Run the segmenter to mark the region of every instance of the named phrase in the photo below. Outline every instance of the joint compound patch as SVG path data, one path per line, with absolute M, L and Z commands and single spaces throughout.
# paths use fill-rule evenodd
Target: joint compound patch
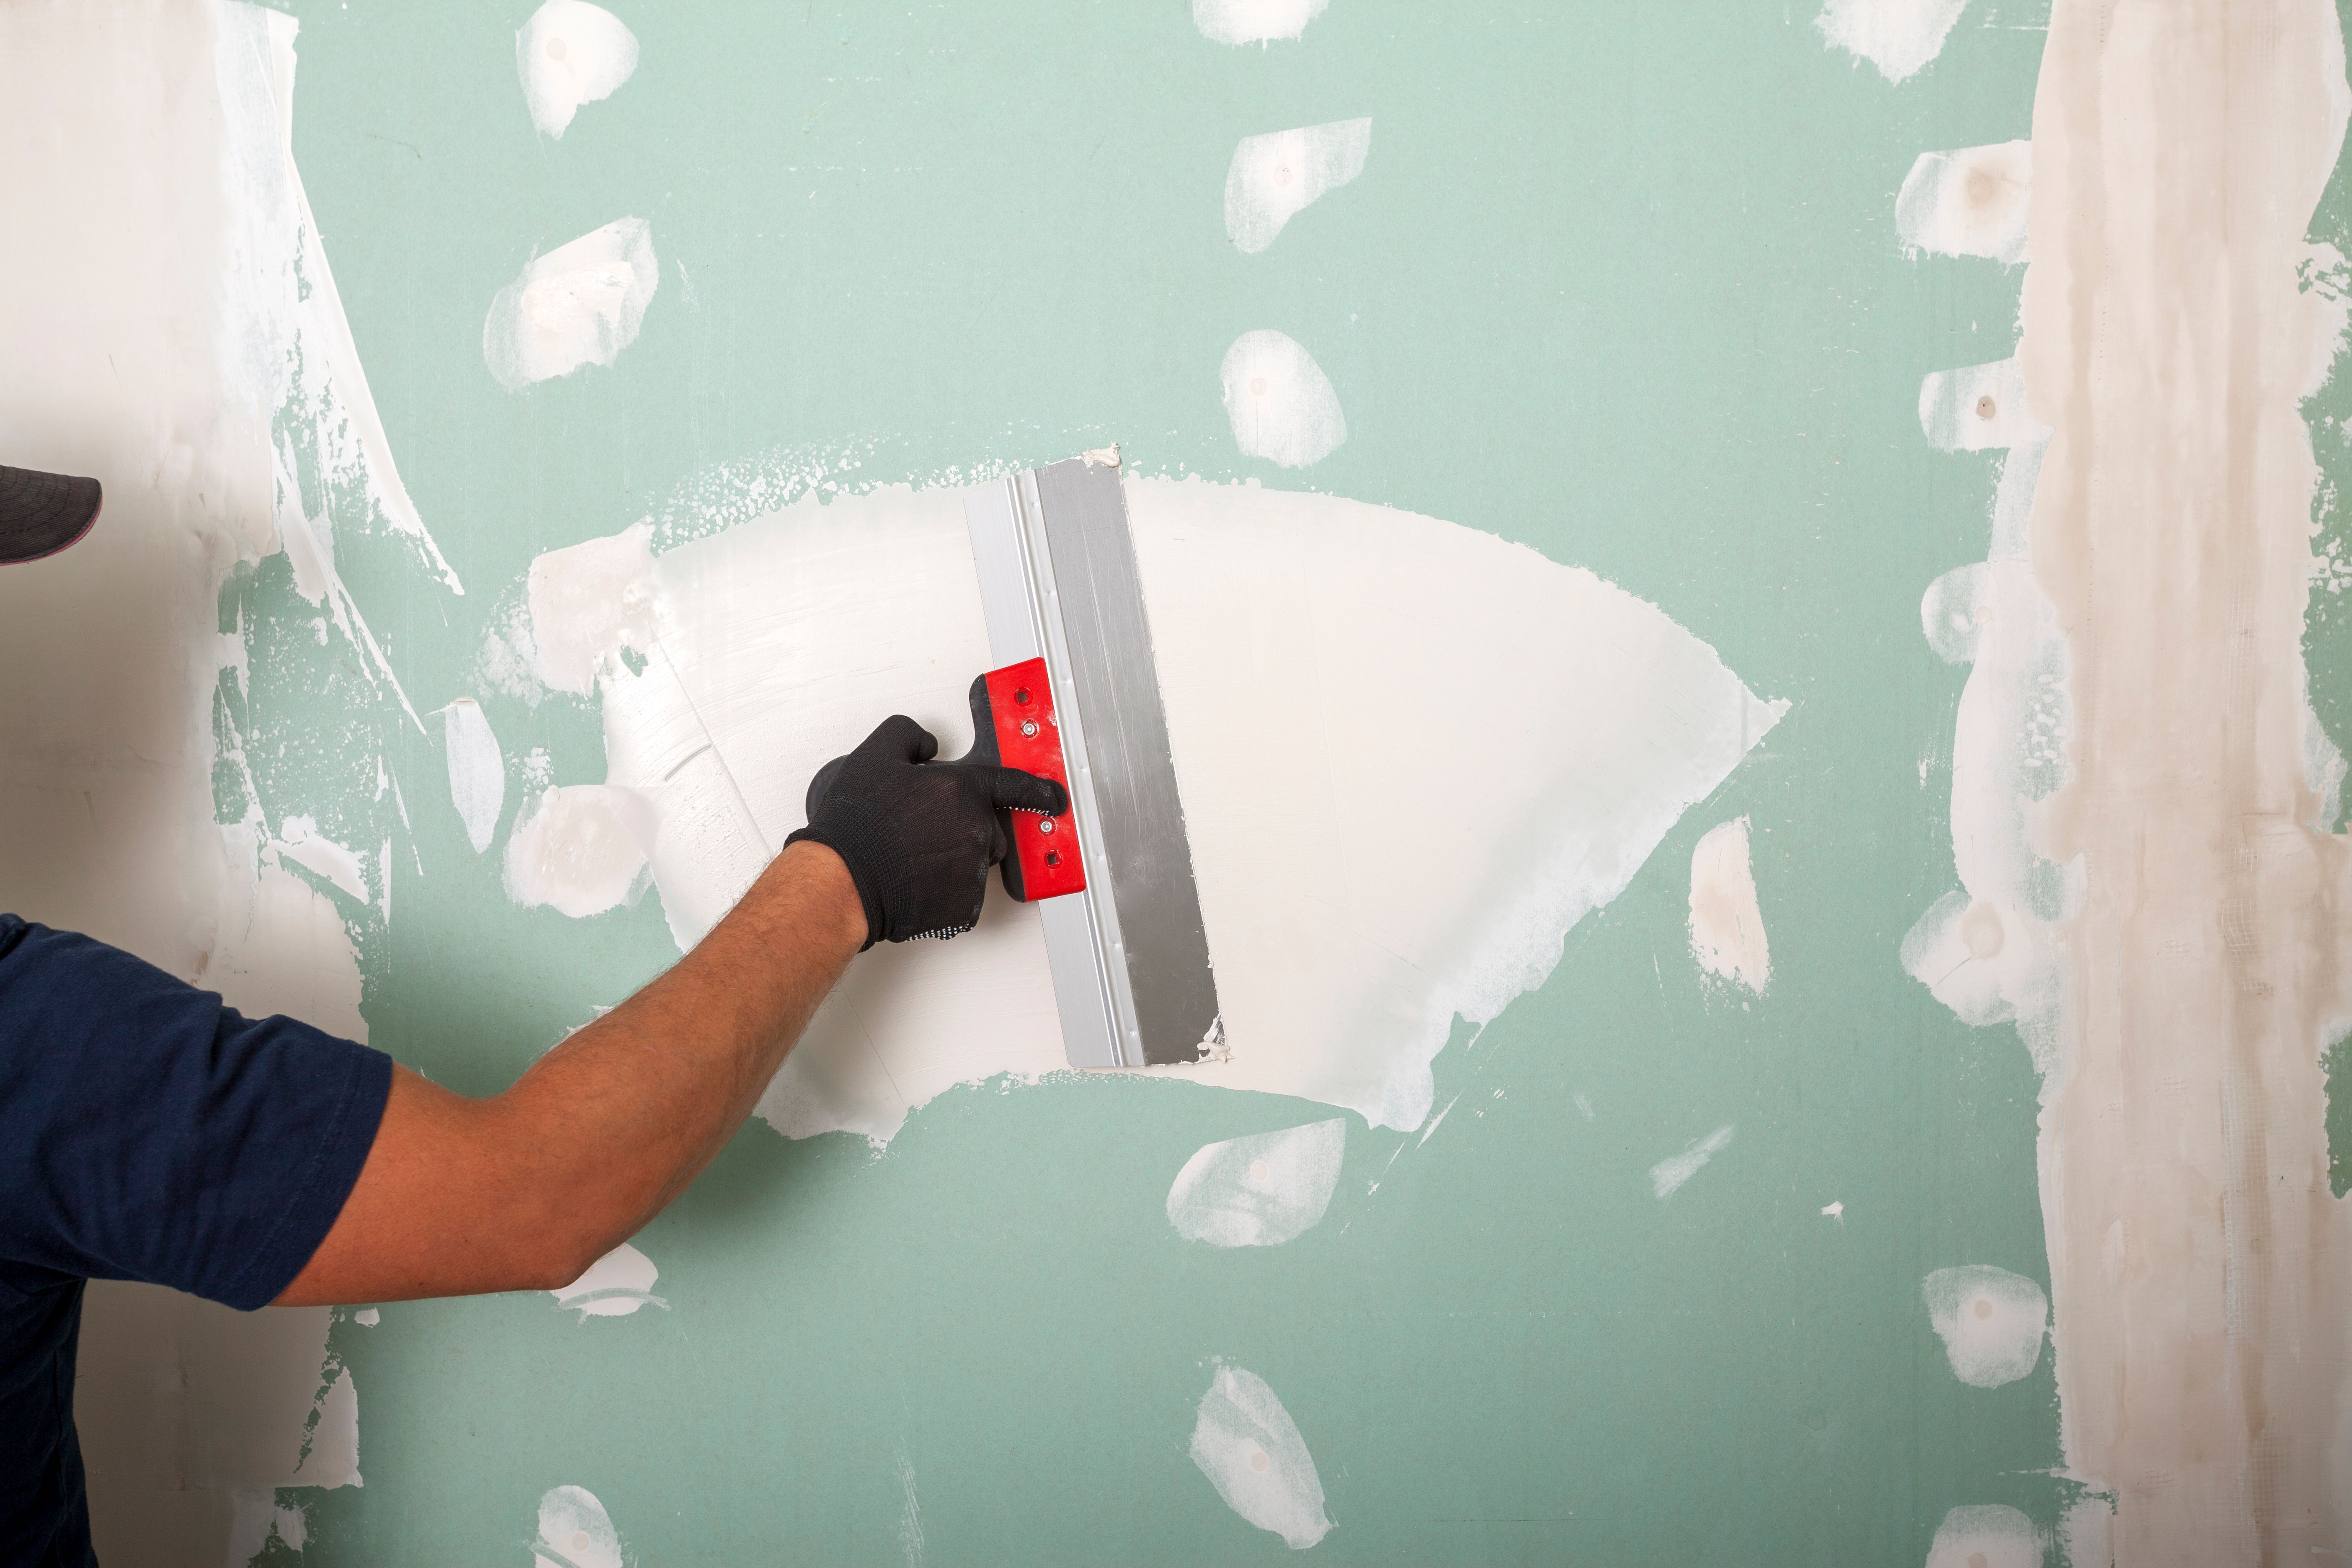
M 1200 1405 L 1190 1448 L 1192 1458 L 1229 1507 L 1251 1524 L 1278 1535 L 1293 1549 L 1312 1548 L 1333 1526 L 1326 1512 L 1324 1491 L 1314 1461 L 1296 1424 L 1265 1380 L 1238 1367 L 1220 1365 Z
M 1210 41 L 1229 45 L 1300 38 L 1307 26 L 1324 12 L 1330 0 L 1192 0 L 1192 15 L 1196 29 Z
M 536 1539 L 530 1544 L 536 1556 L 535 1568 L 626 1568 L 622 1541 L 603 1503 L 592 1493 L 578 1486 L 562 1485 L 544 1492 L 538 1509 Z
M 1209 1144 L 1198 1151 L 1180 1171 L 1167 1196 L 1166 1210 L 1171 1225 L 1185 1237 L 1228 1248 L 1286 1244 L 1313 1226 L 1323 1218 L 1339 1179 L 1345 1149 L 1346 1119 L 1335 1118 L 1303 1126 Z
M 499 383 L 511 392 L 591 364 L 610 366 L 638 334 L 643 317 L 658 287 L 659 267 L 646 221 L 627 216 L 606 225 L 532 260 L 517 279 L 496 296 L 484 322 L 482 344 L 485 363 Z
M 1917 405 L 1921 428 L 1934 447 L 1943 451 L 1978 451 L 2045 442 L 2050 432 L 2033 415 L 2028 404 L 2024 379 L 2018 360 L 2014 358 L 1927 374 L 1923 380 Z
M 639 44 L 633 33 L 613 13 L 583 0 L 547 0 L 516 34 L 517 66 L 526 103 L 534 126 L 541 133 L 559 140 L 582 105 L 605 99 L 628 80 L 638 64 Z
M 1689 900 L 1689 928 L 1693 955 L 1704 972 L 1760 995 L 1771 978 L 1769 946 L 1753 878 L 1748 817 L 1743 816 L 1713 828 L 1699 840 L 1693 856 Z
M 585 918 L 632 900 L 643 887 L 657 822 L 652 804 L 635 791 L 609 784 L 550 787 L 523 806 L 506 848 L 503 882 L 509 897 L 524 907 L 549 906 L 572 918 Z
M 648 1256 L 625 1242 L 599 1258 L 582 1277 L 565 1287 L 550 1292 L 559 1308 L 579 1311 L 583 1323 L 590 1317 L 626 1316 L 649 1304 L 667 1310 L 668 1302 L 651 1292 L 659 1272 Z
M 1262 330 L 1244 333 L 1230 346 L 1222 365 L 1223 400 L 1237 445 L 1244 454 L 1293 468 L 1311 466 L 1329 455 L 1347 440 L 1347 425 L 1332 384 L 1303 346 L 1279 331 Z
M 1363 172 L 1370 142 L 1372 121 L 1360 118 L 1246 137 L 1237 144 L 1229 168 L 1224 196 L 1225 226 L 1232 244 L 1247 255 L 1266 249 L 1291 219 L 1327 193 L 1352 182 Z
M 1937 1530 L 1925 1568 L 2042 1568 L 2045 1556 L 2043 1540 L 2030 1518 L 2019 1510 L 2005 1505 L 1961 1506 L 1949 1510 Z M 2069 1560 L 2082 1568 L 2088 1568 L 2094 1558 L 2074 1557 Z
M 1900 187 L 1895 210 L 1897 231 L 1905 245 L 1916 250 L 1953 257 L 1979 257 L 2011 264 L 2024 260 L 2031 188 L 2031 144 L 2021 140 L 1990 145 L 1920 154 Z
M 1964 1384 L 1979 1388 L 1998 1387 L 2029 1375 L 2038 1362 L 2048 1321 L 2048 1302 L 2042 1289 L 2032 1279 L 1996 1267 L 1980 1265 L 1938 1269 L 1927 1276 L 1921 1289 L 1935 1331 L 1943 1342 L 1954 1374 Z
M 1889 82 L 1901 83 L 1916 74 L 1937 56 L 1969 0 L 1828 0 L 1814 24 L 1829 44 L 1871 62 Z

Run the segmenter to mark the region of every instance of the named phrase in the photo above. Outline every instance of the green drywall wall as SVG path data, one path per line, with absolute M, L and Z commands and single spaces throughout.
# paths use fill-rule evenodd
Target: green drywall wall
M 1329 490 L 1518 539 L 1654 600 L 1790 714 L 1713 798 L 1685 817 L 1622 897 L 1573 931 L 1551 982 L 1436 1060 L 1438 1104 L 1462 1103 L 1429 1142 L 1351 1121 L 1346 1171 L 1326 1221 L 1285 1247 L 1223 1253 L 1180 1241 L 1161 1215 L 1169 1180 L 1201 1143 L 1328 1115 L 1308 1103 L 1116 1078 L 958 1090 L 917 1111 L 885 1153 L 845 1135 L 791 1143 L 756 1121 L 642 1237 L 668 1309 L 579 1324 L 543 1293 L 394 1307 L 332 1339 L 360 1389 L 362 1488 L 308 1493 L 310 1563 L 522 1563 L 544 1489 L 589 1488 L 642 1563 L 900 1561 L 908 1471 L 930 1563 L 1250 1562 L 1287 1552 L 1229 1511 L 1186 1457 L 1193 1409 L 1220 1355 L 1266 1377 L 1309 1443 L 1338 1527 L 1315 1551 L 1332 1562 L 1916 1563 L 1948 1507 L 2001 1501 L 2052 1527 L 2064 1500 L 2050 1365 L 1990 1392 L 1953 1379 L 1918 1297 L 1929 1269 L 1986 1262 L 2046 1279 L 2034 1172 L 2035 1077 L 2011 1030 L 1965 1028 L 1896 965 L 1902 932 L 1954 880 L 1946 804 L 1958 668 L 1922 641 L 1918 595 L 1942 571 L 1983 558 L 1997 458 L 1933 452 L 1914 416 L 1920 375 L 2011 352 L 2019 270 L 1899 252 L 1893 194 L 1917 153 L 2027 135 L 2042 36 L 2033 8 L 1979 1 L 1923 74 L 1897 87 L 1822 42 L 1810 6 L 1334 3 L 1300 42 L 1229 49 L 1202 40 L 1180 0 L 872 8 L 803 3 L 623 7 L 644 48 L 635 77 L 551 143 L 530 130 L 511 41 L 528 4 L 302 4 L 295 152 L 403 478 L 467 594 L 429 584 L 400 542 L 341 527 L 342 574 L 419 711 L 480 695 L 513 767 L 544 747 L 558 783 L 603 778 L 594 707 L 557 696 L 533 708 L 482 691 L 474 658 L 534 554 L 656 517 L 672 537 L 707 530 L 714 468 L 937 483 L 1118 440 L 1134 468 Z M 373 1042 L 449 1086 L 487 1093 L 675 956 L 656 900 L 582 922 L 511 905 L 449 806 L 440 753 L 313 624 L 280 556 L 231 584 L 223 619 L 253 637 L 251 691 L 223 688 L 270 820 L 308 811 L 350 844 L 391 840 L 391 920 L 351 904 Z M 664 274 L 640 337 L 616 363 L 509 395 L 481 363 L 483 312 L 530 257 L 624 215 L 649 219 Z M 1218 397 L 1224 346 L 1257 326 L 1296 336 L 1336 384 L 1349 440 L 1303 474 L 1240 458 Z M 1363 114 L 1375 121 L 1366 173 L 1246 258 L 1223 236 L 1223 175 L 1241 135 Z M 1747 1003 L 1702 989 L 1684 930 L 1691 846 L 1709 826 L 1750 815 L 1774 984 Z M 1737 1141 L 1668 1204 L 1651 1195 L 1649 1166 L 1727 1121 Z M 1419 824 L 1402 823 L 1367 856 L 1413 853 Z M 242 777 L 223 769 L 222 816 L 244 811 Z

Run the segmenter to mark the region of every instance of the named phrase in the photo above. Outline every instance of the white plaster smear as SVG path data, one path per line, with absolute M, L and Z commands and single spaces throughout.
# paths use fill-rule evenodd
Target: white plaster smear
M 354 901 L 363 904 L 369 900 L 361 854 L 322 834 L 314 819 L 307 816 L 294 816 L 282 820 L 279 837 L 269 846 L 281 858 L 299 865 L 323 878 Z
M 1229 45 L 1299 38 L 1307 25 L 1325 11 L 1330 0 L 1192 0 L 1192 16 L 1198 31 L 1210 41 Z
M 633 1246 L 624 1243 L 595 1261 L 583 1276 L 565 1287 L 550 1292 L 559 1308 L 579 1311 L 582 1323 L 591 1317 L 626 1316 L 649 1304 L 667 1308 L 665 1300 L 651 1293 L 659 1271 L 649 1258 Z
M 477 854 L 487 851 L 501 817 L 505 796 L 505 762 L 494 731 L 477 700 L 460 697 L 442 710 L 445 751 L 451 797 L 473 848 Z
M 1267 249 L 1290 219 L 1328 192 L 1350 183 L 1361 174 L 1369 153 L 1373 121 L 1368 117 L 1245 137 L 1237 144 L 1229 168 L 1224 195 L 1225 223 L 1230 241 L 1242 252 L 1253 254 Z
M 544 1493 L 538 1507 L 536 1537 L 529 1548 L 535 1552 L 534 1568 L 626 1568 L 623 1542 L 604 1505 L 593 1494 L 580 1487 L 568 1485 L 554 1487 Z
M 633 33 L 611 12 L 583 0 L 546 0 L 516 34 L 517 66 L 525 100 L 534 126 L 541 133 L 559 140 L 582 105 L 607 98 L 628 79 L 638 64 L 639 44 Z
M 1786 709 L 1754 698 L 1708 647 L 1643 601 L 1522 547 L 1446 522 L 1336 498 L 1190 481 L 1129 480 L 1129 509 L 1230 1050 L 1229 1059 L 1169 1071 L 1208 1084 L 1314 1098 L 1396 1129 L 1419 1126 L 1432 1108 L 1431 1062 L 1457 1016 L 1483 1024 L 1549 974 L 1570 926 L 1621 891 L 1680 815 L 1716 788 Z M 602 605 L 567 599 L 567 624 L 535 627 L 540 647 L 579 646 L 595 626 L 609 781 L 652 804 L 652 876 L 681 950 L 716 923 L 803 817 L 806 780 L 895 710 L 926 723 L 951 756 L 969 744 L 966 686 L 989 658 L 960 491 L 886 489 L 822 504 L 814 499 L 662 555 Z M 842 1129 L 887 1139 L 912 1108 L 953 1085 L 1006 1073 L 1029 1079 L 1065 1068 L 1035 911 L 998 896 L 956 942 L 879 946 L 855 963 L 772 1083 L 759 1113 L 793 1137 Z M 1451 818 L 1451 854 L 1387 858 L 1362 851 L 1475 779 L 1476 805 Z M 1387 761 L 1376 771 L 1349 762 L 1370 745 Z
M 2050 433 L 2032 415 L 2019 363 L 2013 359 L 1930 374 L 1924 377 L 1918 401 L 1918 420 L 1931 445 L 1943 451 L 1973 451 L 2043 445 Z
M 2305 234 L 2339 159 L 2351 103 L 2338 10 L 2324 0 L 2248 6 L 2220 0 L 2059 0 L 2052 10 L 2034 112 L 2032 206 L 2019 355 L 2033 410 L 2053 431 L 2032 498 L 2027 561 L 2066 647 L 2070 773 L 2022 826 L 2049 861 L 2079 863 L 2081 896 L 2056 926 L 2059 998 L 2045 1036 L 2040 1163 L 2063 1451 L 2069 1474 L 2116 1501 L 2112 1520 L 2068 1515 L 2068 1531 L 2128 1565 L 2319 1562 L 2352 1555 L 2352 1366 L 2343 1355 L 2343 1302 L 2352 1299 L 2352 1210 L 2329 1192 L 2322 1047 L 2352 1012 L 2352 844 L 2314 828 L 2326 780 L 2315 777 L 2304 649 L 2318 473 L 2302 404 L 2341 345 L 2344 302 L 2302 276 L 2327 260 Z M 2016 731 L 1969 744 L 2015 751 Z
M 1319 1475 L 1301 1434 L 1276 1395 L 1262 1378 L 1238 1367 L 1220 1365 L 1200 1405 L 1190 1448 L 1192 1459 L 1230 1508 L 1251 1524 L 1281 1536 L 1292 1549 L 1314 1547 L 1331 1529 Z
M 1913 76 L 1937 57 L 1969 0 L 1828 0 L 1814 23 L 1828 43 L 1870 61 L 1888 81 L 1899 83 Z
M 1748 817 L 1743 816 L 1708 830 L 1694 849 L 1689 900 L 1689 928 L 1693 955 L 1705 972 L 1760 994 L 1769 985 L 1770 975 L 1769 945 L 1753 879 Z
M 1346 1119 L 1335 1118 L 1309 1124 L 1205 1145 L 1186 1162 L 1172 1184 L 1164 1205 L 1171 1224 L 1183 1237 L 1223 1247 L 1274 1246 L 1287 1242 L 1318 1224 L 1324 1216 L 1339 1178 L 1345 1150 Z
M 1660 1162 L 1650 1169 L 1650 1175 L 1654 1195 L 1660 1202 L 1668 1199 L 1710 1162 L 1714 1156 L 1731 1144 L 1736 1129 L 1727 1123 L 1691 1144 L 1685 1151 Z
M 217 621 L 222 578 L 237 563 L 289 551 L 299 591 L 330 606 L 320 628 L 350 639 L 352 666 L 389 698 L 399 687 L 332 566 L 335 542 L 381 530 L 430 581 L 458 590 L 395 470 L 289 150 L 296 25 L 292 17 L 236 3 L 99 8 L 30 0 L 0 8 L 0 144 L 7 145 L 10 233 L 42 237 L 11 247 L 0 321 L 0 417 L 13 462 L 100 478 L 108 506 L 90 539 L 51 561 L 0 571 L 0 664 L 41 677 L 0 685 L 0 796 L 13 830 L 0 838 L 0 884 L 20 913 L 101 938 L 213 990 L 251 1016 L 283 1013 L 362 1040 L 358 959 L 337 900 L 366 897 L 360 855 L 299 819 L 215 823 L 214 765 L 240 763 L 233 734 L 216 752 L 214 719 L 220 670 L 246 688 L 244 626 L 225 640 Z M 77 1405 L 100 1552 L 107 1561 L 224 1561 L 241 1511 L 249 1530 L 271 1488 L 357 1484 L 357 1394 L 347 1373 L 327 1374 L 328 1308 L 241 1313 L 150 1287 L 99 1280 L 87 1293 Z M 291 1545 L 299 1514 L 268 1508 L 269 1526 Z M 299 857 L 336 889 L 322 893 L 289 868 Z
M 1243 333 L 1229 348 L 1221 369 L 1224 404 L 1237 445 L 1244 454 L 1292 468 L 1311 466 L 1342 445 L 1348 437 L 1345 419 L 1332 384 L 1303 346 L 1279 331 L 1262 330 Z
M 1954 257 L 1979 257 L 2012 264 L 2024 258 L 2031 190 L 2031 144 L 2023 140 L 1919 155 L 1901 186 L 1895 207 L 1898 233 L 1906 245 L 1916 250 Z
M 1970 1387 L 1995 1388 L 2028 1375 L 2038 1362 L 2049 1316 L 2044 1291 L 2033 1280 L 1997 1267 L 1979 1265 L 1938 1268 L 1925 1279 L 1921 1293 L 1955 1376 Z
M 656 813 L 646 797 L 635 790 L 610 784 L 552 787 L 533 797 L 520 814 L 505 850 L 503 884 L 510 899 L 526 907 L 549 906 L 573 919 L 599 913 L 631 900 L 642 888 L 650 847 L 657 835 Z
M 496 296 L 484 322 L 482 343 L 485 363 L 499 384 L 511 391 L 593 364 L 610 366 L 637 336 L 644 314 L 658 288 L 659 268 L 646 221 L 627 216 L 606 225 L 532 260 L 517 279 Z
M 2042 1568 L 2045 1544 L 2031 1519 L 2020 1510 L 2005 1505 L 1960 1506 L 1948 1510 L 1934 1536 L 1925 1568 Z M 2070 1557 L 2074 1568 L 2095 1568 L 2091 1559 Z M 2096 1568 L 2107 1568 L 2103 1561 Z

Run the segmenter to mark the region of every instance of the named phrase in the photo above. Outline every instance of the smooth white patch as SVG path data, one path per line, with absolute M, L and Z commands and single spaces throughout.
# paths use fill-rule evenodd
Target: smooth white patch
M 541 133 L 560 139 L 581 105 L 607 98 L 628 79 L 638 64 L 639 44 L 629 29 L 612 13 L 583 0 L 546 0 L 516 35 L 517 65 L 523 93 L 533 124 Z
M 2031 190 L 2031 142 L 2020 141 L 1919 154 L 1899 190 L 1895 210 L 1897 231 L 1906 245 L 1917 250 L 1953 257 L 1979 257 L 2013 264 L 2024 259 Z
M 1769 947 L 1753 878 L 1748 818 L 1745 816 L 1713 828 L 1702 837 L 1694 851 L 1689 898 L 1689 930 L 1693 955 L 1704 971 L 1760 994 L 1769 985 L 1770 975 Z
M 606 225 L 536 258 L 493 301 L 485 321 L 482 342 L 485 363 L 501 385 L 512 391 L 593 364 L 610 366 L 637 336 L 645 311 L 658 288 L 659 268 L 646 221 L 629 216 Z
M 363 1327 L 371 1327 L 378 1326 L 382 1321 L 380 1310 L 373 1307 L 359 1310 L 354 1315 L 354 1321 Z
M 1290 219 L 1328 192 L 1355 180 L 1365 167 L 1373 121 L 1368 117 L 1251 136 L 1238 142 L 1229 168 L 1224 198 L 1225 223 L 1230 240 L 1243 252 L 1255 254 L 1268 247 Z
M 1943 451 L 1976 451 L 2045 442 L 2050 431 L 2034 416 L 2028 404 L 2024 378 L 2015 356 L 2006 360 L 1930 374 L 1923 378 L 1917 406 L 1920 426 L 1932 445 Z
M 505 795 L 505 763 L 497 738 L 478 702 L 470 698 L 457 698 L 442 710 L 446 766 L 452 799 L 474 850 L 478 854 L 488 849 L 501 816 Z
M 1196 28 L 1210 41 L 1229 45 L 1299 38 L 1307 24 L 1322 14 L 1330 0 L 1192 0 L 1192 15 Z
M 1337 1117 L 1307 1125 L 1208 1144 L 1195 1152 L 1180 1171 L 1165 1200 L 1171 1225 L 1186 1238 L 1225 1247 L 1273 1246 L 1287 1242 L 1321 1221 L 1339 1179 L 1345 1146 L 1346 1121 Z
M 1295 1423 L 1269 1386 L 1256 1374 L 1236 1367 L 1221 1365 L 1200 1405 L 1190 1452 L 1194 1462 L 1234 1511 L 1254 1525 L 1280 1536 L 1294 1549 L 1312 1548 L 1333 1526 L 1325 1510 L 1325 1496 L 1314 1461 Z
M 1828 0 L 1814 24 L 1829 43 L 1873 63 L 1890 83 L 1905 81 L 1936 58 L 1969 0 Z
M 278 836 L 270 846 L 279 857 L 298 864 L 329 880 L 337 889 L 362 904 L 369 902 L 363 863 L 359 854 L 324 835 L 312 816 L 296 816 L 283 819 Z
M 1821 1214 L 1826 1217 L 1830 1217 L 1842 1223 L 1843 1215 L 1843 1205 L 1842 1201 L 1834 1201 L 1820 1209 Z
M 583 1322 L 588 1317 L 627 1316 L 647 1304 L 667 1307 L 667 1302 L 651 1293 L 659 1270 L 646 1255 L 625 1242 L 600 1258 L 580 1278 L 565 1287 L 550 1292 L 559 1308 L 578 1310 Z
M 1709 648 L 1649 604 L 1524 547 L 1428 518 L 1335 498 L 1189 481 L 1129 480 L 1130 516 L 1230 1049 L 1227 1059 L 1171 1071 L 1203 1083 L 1314 1098 L 1396 1129 L 1418 1128 L 1432 1110 L 1431 1062 L 1458 1016 L 1483 1025 L 1550 973 L 1569 927 L 1621 891 L 1679 816 L 1722 781 L 1786 709 L 1757 700 Z M 894 710 L 916 716 L 953 756 L 970 743 L 966 686 L 990 661 L 960 492 L 886 490 L 793 507 L 664 554 L 614 595 L 640 606 L 642 668 L 606 659 L 601 684 L 609 783 L 641 792 L 656 813 L 651 869 L 677 945 L 689 948 L 734 902 L 803 816 L 807 779 Z M 959 1082 L 1065 1068 L 1035 910 L 992 895 L 975 931 L 950 942 L 883 945 L 853 963 L 769 1089 L 759 1113 L 793 1136 L 845 1129 L 887 1139 L 915 1106 Z M 1466 771 L 1481 779 L 1479 806 L 1449 821 L 1453 854 L 1372 863 L 1357 849 L 1427 810 Z M 1377 734 L 1391 763 L 1370 773 L 1323 762 Z M 619 611 L 583 600 L 568 612 L 609 629 Z M 541 648 L 573 640 L 573 627 L 539 624 Z M 1297 760 L 1267 771 L 1269 747 Z
M 1934 1537 L 1925 1568 L 2041 1568 L 2044 1561 L 2043 1542 L 2030 1518 L 2015 1508 L 2003 1505 L 1961 1506 L 1948 1510 Z M 2090 1568 L 2091 1559 L 2074 1559 L 2080 1568 Z
M 534 1568 L 625 1568 L 622 1541 L 601 1500 L 583 1488 L 566 1485 L 551 1489 L 542 1495 L 538 1510 L 536 1538 L 530 1544 L 536 1554 Z
M 1980 1388 L 1999 1387 L 2028 1375 L 2038 1362 L 2048 1321 L 2048 1303 L 2042 1289 L 2030 1279 L 1996 1267 L 1979 1265 L 1937 1269 L 1927 1277 L 1921 1289 L 1936 1332 L 1943 1342 L 1954 1373 L 1963 1384 Z
M 643 521 L 619 533 L 541 554 L 532 563 L 527 577 L 526 618 L 501 640 L 528 653 L 531 672 L 547 689 L 584 696 L 593 690 L 604 660 L 620 657 L 624 648 L 643 656 L 655 646 L 651 600 L 651 524 Z
M 1682 1152 L 1662 1161 L 1651 1168 L 1650 1176 L 1655 1197 L 1662 1201 L 1670 1197 L 1732 1142 L 1735 1129 L 1727 1123 L 1692 1144 Z
M 1223 400 L 1236 443 L 1244 454 L 1289 468 L 1309 467 L 1338 448 L 1347 438 L 1346 421 L 1331 383 L 1304 347 L 1278 331 L 1262 330 L 1243 333 L 1228 349 L 1222 364 Z
M 520 812 L 505 850 L 503 881 L 509 897 L 524 907 L 546 905 L 575 919 L 608 910 L 631 899 L 639 887 L 656 833 L 656 819 L 651 804 L 635 791 L 609 784 L 551 787 L 530 800 Z

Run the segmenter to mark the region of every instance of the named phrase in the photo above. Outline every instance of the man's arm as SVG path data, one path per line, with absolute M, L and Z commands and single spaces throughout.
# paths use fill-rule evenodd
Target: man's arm
M 677 965 L 542 1058 L 502 1095 L 475 1101 L 396 1068 L 383 1114 L 360 1174 L 326 1237 L 276 1305 L 391 1300 L 565 1286 L 657 1214 L 699 1173 L 748 1114 L 801 1031 L 855 953 L 874 941 L 955 935 L 978 921 L 989 872 L 1009 847 L 997 814 L 1011 809 L 1057 815 L 1068 807 L 1062 786 L 1035 775 L 971 760 L 936 763 L 937 741 L 910 719 L 896 715 L 818 775 L 808 795 L 809 819 L 734 909 Z M 987 721 L 976 682 L 975 722 Z
M 277 1305 L 378 1301 L 564 1286 L 662 1209 L 707 1165 L 748 1113 L 818 1005 L 870 933 L 861 895 L 839 854 L 817 842 L 789 844 L 735 909 L 681 962 L 610 1013 L 577 1031 L 497 1098 L 473 1100 L 399 1068 L 363 1170 L 328 1235 Z

